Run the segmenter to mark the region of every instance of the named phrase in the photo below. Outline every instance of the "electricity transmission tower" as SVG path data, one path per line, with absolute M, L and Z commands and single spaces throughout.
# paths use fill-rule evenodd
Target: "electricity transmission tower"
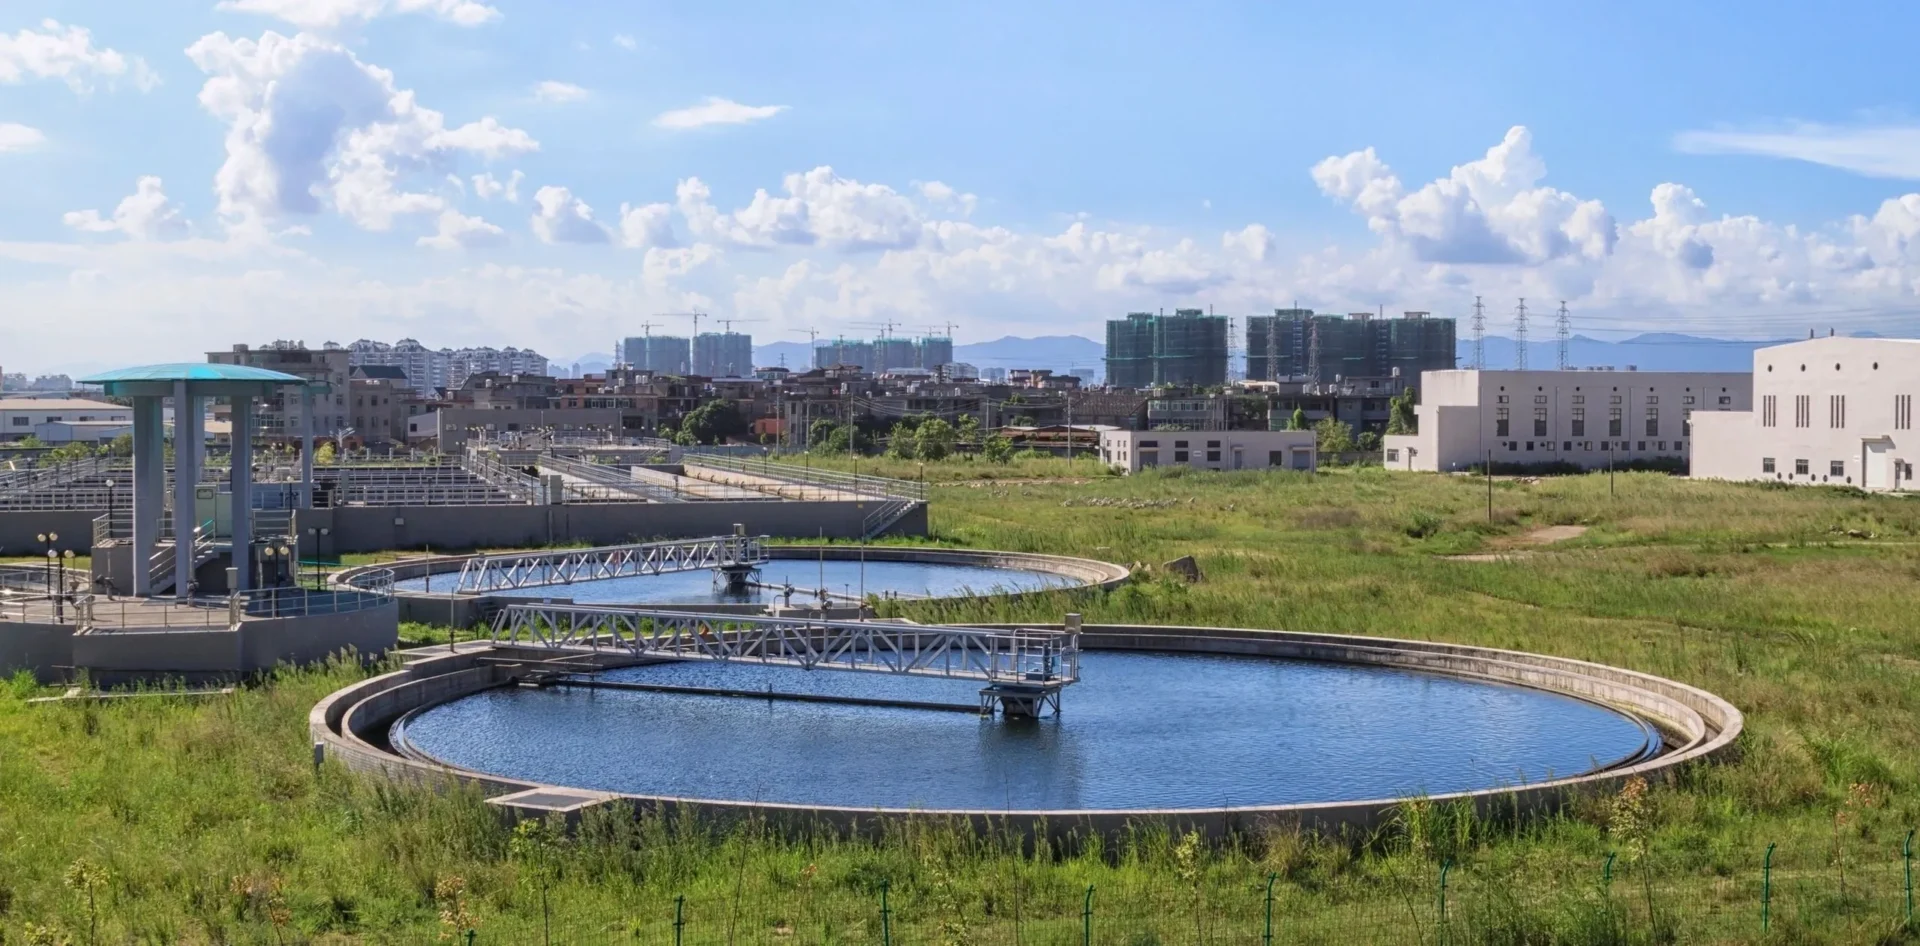
M 1476 296 L 1471 324 L 1472 340 L 1472 367 L 1481 370 L 1485 370 L 1487 366 L 1485 358 L 1484 341 L 1485 324 L 1484 313 L 1484 307 L 1480 296 Z
M 1570 318 L 1566 302 L 1562 300 L 1557 316 L 1556 328 L 1557 348 L 1557 366 L 1559 370 L 1564 371 L 1569 370 L 1570 342 L 1571 333 L 1570 326 Z
M 1528 369 L 1527 337 L 1528 333 L 1528 317 L 1524 297 L 1522 297 L 1516 310 L 1514 325 L 1514 339 L 1516 347 L 1515 362 L 1517 370 L 1524 371 Z

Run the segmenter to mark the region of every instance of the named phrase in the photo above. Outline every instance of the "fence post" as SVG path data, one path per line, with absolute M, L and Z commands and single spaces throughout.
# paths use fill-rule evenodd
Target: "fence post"
M 1771 888 L 1770 884 L 1771 860 L 1775 847 L 1775 843 L 1770 843 L 1767 848 L 1763 864 L 1762 932 L 1767 932 L 1770 927 L 1770 910 Z
M 1272 913 L 1273 909 L 1273 887 L 1278 873 L 1270 873 L 1266 887 L 1264 929 L 1262 940 L 1263 946 L 1271 946 L 1273 933 Z
M 882 940 L 883 946 L 890 946 L 890 911 L 888 903 L 888 894 L 890 886 L 890 881 L 883 879 L 880 890 L 881 894 L 881 909 L 880 913 L 882 925 Z
M 1091 904 L 1095 887 L 1090 884 L 1087 888 L 1085 895 L 1083 907 L 1083 935 L 1082 946 L 1090 946 L 1092 909 Z
M 1439 877 L 1438 902 L 1439 942 L 1443 944 L 1450 942 L 1447 923 L 1447 882 L 1452 864 L 1452 859 L 1448 858 L 1442 864 Z
M 1603 869 L 1603 887 L 1610 889 L 1613 870 L 1613 866 L 1615 861 L 1617 852 L 1609 852 L 1607 854 Z
M 676 899 L 674 926 L 674 946 L 681 946 L 683 933 L 684 921 L 683 911 L 685 899 L 684 895 L 678 895 Z
M 1910 829 L 1903 844 L 1905 903 L 1905 923 L 1909 930 L 1913 927 L 1913 843 L 1915 832 Z

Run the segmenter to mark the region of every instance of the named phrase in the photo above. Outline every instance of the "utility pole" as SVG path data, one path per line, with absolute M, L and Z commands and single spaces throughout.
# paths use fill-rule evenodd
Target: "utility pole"
M 1527 310 L 1523 296 L 1516 310 L 1514 325 L 1514 339 L 1516 347 L 1515 362 L 1516 370 L 1523 371 L 1528 370 L 1527 335 L 1528 331 Z
M 1570 340 L 1571 334 L 1570 317 L 1566 302 L 1562 300 L 1557 316 L 1556 327 L 1557 347 L 1558 351 L 1557 366 L 1560 371 L 1570 370 Z
M 1471 321 L 1473 368 L 1485 371 L 1486 365 L 1484 347 L 1484 334 L 1485 330 L 1484 307 L 1480 296 L 1476 296 L 1476 300 L 1474 304 L 1474 314 Z

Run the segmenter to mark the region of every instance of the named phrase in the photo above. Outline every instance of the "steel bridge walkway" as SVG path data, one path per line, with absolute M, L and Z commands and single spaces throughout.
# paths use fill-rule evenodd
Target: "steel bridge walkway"
M 705 569 L 736 571 L 753 568 L 769 560 L 765 536 L 718 536 L 706 538 L 591 548 L 475 556 L 465 561 L 454 588 L 454 593 L 473 593 Z
M 1069 616 L 1066 631 L 819 620 L 811 618 L 698 614 L 602 606 L 529 604 L 508 606 L 496 616 L 491 637 L 495 644 L 545 649 L 564 653 L 621 652 L 637 657 L 751 663 L 811 670 L 837 670 L 974 680 L 987 684 L 980 692 L 982 714 L 1000 710 L 1009 716 L 1035 717 L 1059 708 L 1060 689 L 1078 681 L 1080 642 L 1078 615 Z

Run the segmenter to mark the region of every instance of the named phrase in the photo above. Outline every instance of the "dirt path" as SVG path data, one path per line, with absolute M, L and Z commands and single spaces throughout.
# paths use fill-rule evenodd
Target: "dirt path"
M 1444 556 L 1445 560 L 1467 562 L 1494 562 L 1524 559 L 1532 555 L 1535 548 L 1546 546 L 1580 537 L 1588 531 L 1588 526 L 1568 525 L 1541 527 L 1509 540 L 1502 549 L 1479 553 Z

